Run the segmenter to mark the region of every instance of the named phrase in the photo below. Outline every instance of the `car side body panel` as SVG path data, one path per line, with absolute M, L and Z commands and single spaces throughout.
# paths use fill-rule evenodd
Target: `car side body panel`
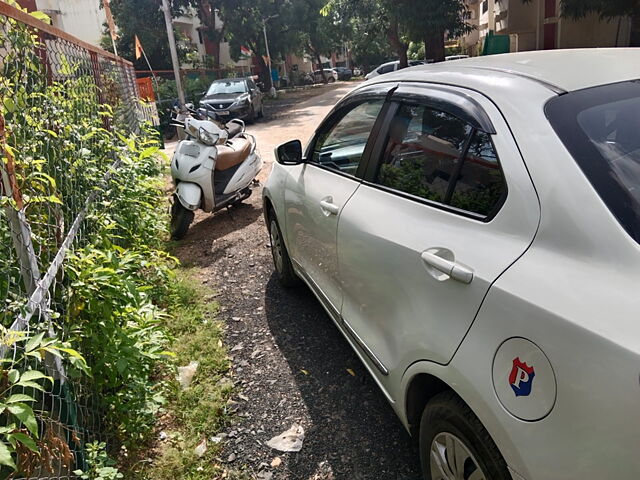
M 492 136 L 507 183 L 508 195 L 497 215 L 488 222 L 470 218 L 380 189 L 367 182 L 360 187 L 342 212 L 338 233 L 339 276 L 344 292 L 344 301 L 341 313 L 344 320 L 356 333 L 388 371 L 388 376 L 377 369 L 378 380 L 392 390 L 398 385 L 406 368 L 417 359 L 447 364 L 468 330 L 487 291 L 494 280 L 528 248 L 537 230 L 540 212 L 537 197 L 524 163 L 507 125 L 494 104 L 478 93 L 450 87 L 446 93 L 455 92 L 469 97 L 489 115 L 497 134 Z M 475 276 L 469 285 L 450 279 L 435 279 L 421 259 L 421 252 L 433 248 L 445 248 L 455 254 L 455 261 L 472 269 Z M 422 88 L 422 94 L 426 97 L 440 94 L 440 88 Z

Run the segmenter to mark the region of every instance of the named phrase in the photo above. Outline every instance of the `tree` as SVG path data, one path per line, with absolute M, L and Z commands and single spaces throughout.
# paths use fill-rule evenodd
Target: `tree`
M 138 36 L 153 68 L 159 70 L 172 68 L 165 23 L 163 13 L 160 9 L 160 2 L 156 0 L 111 0 L 110 5 L 114 20 L 118 28 L 119 36 L 116 42 L 119 55 L 134 62 L 136 69 L 144 70 L 149 69 L 144 59 L 135 60 L 134 34 Z M 185 0 L 173 2 L 172 16 L 176 17 L 182 14 L 187 5 Z M 183 41 L 178 44 L 179 57 L 184 60 L 190 51 L 188 42 Z M 111 39 L 107 37 L 102 40 L 102 47 L 112 52 Z M 105 33 L 109 30 L 105 26 Z
M 332 52 L 339 49 L 343 42 L 346 23 L 343 22 L 337 11 L 329 11 L 324 14 L 320 14 L 326 3 L 326 0 L 298 0 L 298 4 L 306 7 L 306 11 L 300 10 L 301 15 L 297 19 L 297 29 L 299 30 L 302 43 L 305 49 L 315 60 L 320 68 L 324 83 L 328 81 L 322 65 L 321 55 L 330 56 Z
M 353 21 L 352 26 L 349 44 L 355 62 L 367 71 L 368 71 L 393 57 L 393 51 L 386 37 L 381 35 L 371 35 L 368 31 L 364 30 L 359 22 Z
M 342 19 L 348 19 L 359 26 L 359 30 L 372 38 L 383 36 L 397 55 L 400 62 L 400 68 L 405 68 L 408 64 L 407 51 L 409 44 L 403 19 L 409 15 L 400 6 L 396 0 L 329 0 L 321 12 L 325 15 L 335 11 Z
M 396 0 L 398 8 L 405 12 L 411 12 L 411 15 L 404 15 L 402 19 L 410 39 L 416 42 L 423 41 L 425 45 L 425 60 L 441 61 L 445 60 L 445 34 L 453 38 L 460 36 L 471 31 L 473 27 L 464 20 L 467 8 L 463 0 Z
M 269 72 L 263 57 L 266 53 L 263 30 L 263 26 L 266 21 L 270 53 L 273 59 L 281 57 L 285 54 L 301 50 L 300 34 L 291 27 L 297 23 L 293 20 L 300 12 L 303 6 L 296 1 L 290 0 L 218 0 L 220 7 L 220 14 L 225 26 L 225 31 L 230 41 L 231 56 L 236 60 L 240 58 L 240 46 L 246 46 L 254 53 L 261 71 L 261 79 L 265 84 L 269 84 Z

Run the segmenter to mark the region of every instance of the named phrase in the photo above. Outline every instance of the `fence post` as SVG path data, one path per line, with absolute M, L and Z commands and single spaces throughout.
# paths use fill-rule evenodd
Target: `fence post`
M 17 206 L 6 205 L 5 210 L 9 223 L 12 240 L 19 260 L 21 275 L 29 299 L 36 290 L 41 279 L 41 275 L 35 250 L 33 246 L 31 230 L 24 211 L 24 206 L 21 193 L 17 184 L 15 172 L 15 160 L 11 151 L 7 147 L 7 137 L 4 118 L 0 113 L 0 151 L 4 154 L 6 161 L 2 168 L 2 190 L 4 195 L 12 197 Z M 47 353 L 45 361 L 49 375 L 64 384 L 65 371 L 60 358 Z M 45 321 L 49 326 L 49 334 L 54 335 L 48 309 L 50 300 L 47 296 L 46 301 L 36 306 L 39 310 Z M 14 330 L 24 331 L 28 326 L 28 319 L 21 317 L 10 327 Z M 3 359 L 5 351 L 4 347 L 0 352 Z

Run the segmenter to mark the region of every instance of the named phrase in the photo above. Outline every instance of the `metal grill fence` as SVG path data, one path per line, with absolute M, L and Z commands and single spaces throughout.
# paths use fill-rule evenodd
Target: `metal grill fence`
M 69 333 L 62 319 L 74 306 L 69 304 L 69 284 L 65 267 L 70 250 L 81 248 L 89 242 L 108 200 L 103 193 L 117 164 L 117 152 L 98 132 L 117 127 L 135 133 L 144 120 L 152 120 L 154 109 L 139 102 L 134 70 L 131 63 L 79 40 L 0 0 L 0 155 L 1 159 L 0 208 L 0 299 L 4 304 L 0 310 L 0 352 L 3 363 L 0 378 L 0 402 L 14 397 L 14 405 L 0 405 L 0 436 L 12 434 L 14 440 L 0 445 L 0 478 L 75 478 L 72 471 L 85 468 L 83 452 L 87 442 L 102 438 L 101 417 L 85 380 L 69 373 L 69 364 L 55 353 L 61 350 L 48 349 L 41 362 L 28 353 L 35 343 L 15 341 L 25 337 L 37 340 L 54 336 L 63 341 Z M 22 406 L 20 395 L 32 396 L 36 401 L 29 404 L 36 414 L 39 454 L 31 454 L 26 436 L 35 427 Z M 45 364 L 45 371 L 54 381 L 29 381 L 28 376 L 14 377 L 34 366 Z M 7 464 L 7 447 L 16 447 L 19 476 Z M 44 387 L 44 391 L 34 387 L 34 383 Z

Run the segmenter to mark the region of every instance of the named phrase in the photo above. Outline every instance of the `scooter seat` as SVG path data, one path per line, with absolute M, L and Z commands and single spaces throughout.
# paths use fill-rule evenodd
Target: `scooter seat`
M 225 125 L 226 130 L 227 128 L 228 134 L 228 138 L 232 138 L 234 137 L 243 131 L 243 126 L 239 123 L 232 121 Z
M 217 157 L 215 169 L 221 171 L 231 168 L 241 163 L 249 157 L 253 146 L 250 139 L 243 137 L 238 137 L 228 140 L 226 144 L 217 146 Z

